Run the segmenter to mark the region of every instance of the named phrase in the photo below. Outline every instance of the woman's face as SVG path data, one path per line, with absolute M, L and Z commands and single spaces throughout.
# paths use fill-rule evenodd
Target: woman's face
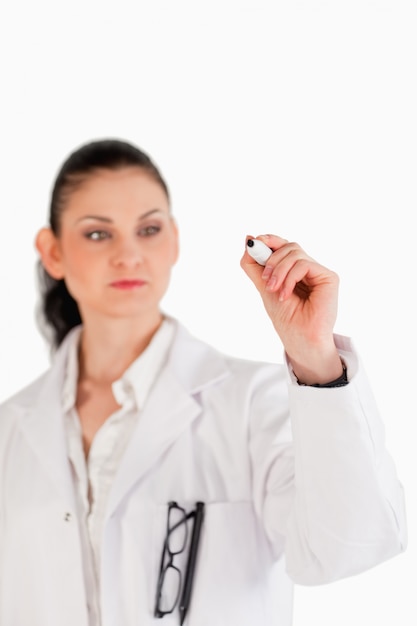
M 171 269 L 178 257 L 178 235 L 176 226 L 170 214 L 168 199 L 162 187 L 145 171 L 137 167 L 128 167 L 118 170 L 101 170 L 93 174 L 76 190 L 71 193 L 65 203 L 60 222 L 60 233 L 56 240 L 56 251 L 57 267 L 54 278 L 64 278 L 69 291 L 78 304 L 82 318 L 98 314 L 116 318 L 159 315 L 159 304 L 168 286 Z

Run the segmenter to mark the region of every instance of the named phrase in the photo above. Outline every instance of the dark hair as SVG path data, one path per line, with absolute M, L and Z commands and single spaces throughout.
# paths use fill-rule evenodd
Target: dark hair
M 52 190 L 49 214 L 49 224 L 54 234 L 58 236 L 60 232 L 61 216 L 70 194 L 82 185 L 89 176 L 101 169 L 115 170 L 127 167 L 138 167 L 147 172 L 151 178 L 161 186 L 170 201 L 170 196 L 168 188 L 158 169 L 148 155 L 130 143 L 115 139 L 105 139 L 91 142 L 80 147 L 72 153 L 64 162 L 56 177 Z M 64 280 L 57 280 L 51 277 L 39 261 L 38 266 L 38 280 L 41 299 L 38 311 L 38 323 L 41 331 L 55 348 L 59 346 L 69 331 L 81 323 L 81 316 L 77 304 L 68 291 Z

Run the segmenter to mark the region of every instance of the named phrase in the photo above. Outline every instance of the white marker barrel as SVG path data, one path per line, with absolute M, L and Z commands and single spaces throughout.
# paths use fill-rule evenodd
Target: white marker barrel
M 268 259 L 271 255 L 273 251 L 265 244 L 261 240 L 255 239 L 248 239 L 246 244 L 246 248 L 249 255 L 260 265 L 265 266 Z

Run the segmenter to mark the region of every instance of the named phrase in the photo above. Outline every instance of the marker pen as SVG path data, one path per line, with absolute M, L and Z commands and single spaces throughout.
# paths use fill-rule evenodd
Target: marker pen
M 259 264 L 265 266 L 268 259 L 271 255 L 273 251 L 264 243 L 260 240 L 256 239 L 248 239 L 246 245 L 246 249 L 249 255 Z

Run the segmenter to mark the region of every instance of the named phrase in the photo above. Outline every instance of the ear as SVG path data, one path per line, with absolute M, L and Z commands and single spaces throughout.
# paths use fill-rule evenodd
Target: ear
M 64 275 L 61 259 L 60 248 L 58 240 L 53 232 L 50 228 L 42 228 L 38 233 L 35 240 L 35 246 L 39 253 L 41 260 L 43 266 L 50 276 L 57 280 L 63 279 Z

